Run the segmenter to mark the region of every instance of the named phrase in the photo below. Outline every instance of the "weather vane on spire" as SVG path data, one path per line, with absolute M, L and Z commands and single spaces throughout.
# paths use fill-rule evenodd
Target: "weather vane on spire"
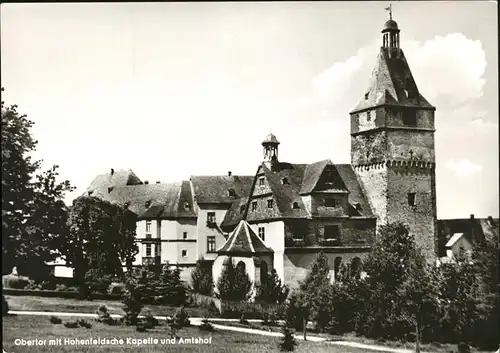
M 388 11 L 389 11 L 390 20 L 392 20 L 392 3 L 390 3 L 389 7 L 386 7 L 385 10 Z

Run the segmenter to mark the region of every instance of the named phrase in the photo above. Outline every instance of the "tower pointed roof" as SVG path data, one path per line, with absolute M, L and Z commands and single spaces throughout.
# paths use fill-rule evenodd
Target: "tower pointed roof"
M 375 67 L 372 73 L 367 89 L 351 113 L 353 113 L 383 105 L 391 105 L 429 109 L 435 109 L 420 93 L 402 49 L 399 46 L 399 29 L 397 24 L 392 18 L 385 23 L 382 31 L 384 44 L 381 48 L 377 58 Z
M 241 220 L 238 225 L 228 238 L 223 246 L 217 250 L 217 254 L 236 255 L 252 255 L 269 253 L 273 253 L 273 250 L 265 245 L 261 238 L 256 234 L 245 220 Z

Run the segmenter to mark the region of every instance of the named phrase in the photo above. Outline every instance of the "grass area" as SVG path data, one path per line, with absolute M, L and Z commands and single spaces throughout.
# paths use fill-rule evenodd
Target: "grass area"
M 5 295 L 5 297 L 8 302 L 10 310 L 29 311 L 62 312 L 68 312 L 95 313 L 97 309 L 100 305 L 105 305 L 109 310 L 110 314 L 114 314 L 123 315 L 123 305 L 120 301 L 97 300 L 92 301 L 62 298 Z M 171 316 L 175 313 L 176 307 L 157 305 L 145 305 L 142 313 L 146 313 L 150 310 L 153 315 Z M 187 307 L 186 309 L 191 317 L 203 317 L 207 311 L 203 308 L 195 307 Z
M 346 341 L 397 348 L 409 349 L 411 350 L 415 349 L 415 343 L 409 342 L 387 341 L 383 341 L 357 336 L 353 333 L 346 334 L 341 336 L 321 333 L 316 333 L 309 329 L 307 335 L 322 337 L 332 341 Z M 282 325 L 270 326 L 258 322 L 251 322 L 248 324 L 242 324 L 238 322 L 221 320 L 221 321 L 213 322 L 220 325 L 257 329 L 267 331 L 278 332 L 282 331 Z M 437 353 L 443 353 L 456 352 L 457 348 L 457 345 L 450 344 L 430 343 L 425 344 L 421 343 L 421 351 Z M 472 352 L 481 353 L 489 353 L 486 351 L 476 350 L 472 347 Z M 297 334 L 302 335 L 302 332 L 297 332 Z
M 280 338 L 255 335 L 226 331 L 204 332 L 195 327 L 182 328 L 177 335 L 182 338 L 201 337 L 207 339 L 211 337 L 211 343 L 197 344 L 180 344 L 178 340 L 176 344 L 163 344 L 159 343 L 139 346 L 135 345 L 107 346 L 97 345 L 93 346 L 87 345 L 58 345 L 20 346 L 15 344 L 15 339 L 22 339 L 26 340 L 41 339 L 48 340 L 62 338 L 80 339 L 97 338 L 113 338 L 126 340 L 127 338 L 144 339 L 151 338 L 160 340 L 169 337 L 165 326 L 161 326 L 143 333 L 137 332 L 134 327 L 120 326 L 109 326 L 89 320 L 93 326 L 89 329 L 82 328 L 72 329 L 67 328 L 62 325 L 55 325 L 50 323 L 48 317 L 34 316 L 8 316 L 3 318 L 3 349 L 8 353 L 27 352 L 87 353 L 116 352 L 138 352 L 151 353 L 161 351 L 171 352 L 194 353 L 276 353 L 280 351 L 278 347 Z M 300 353 L 318 353 L 327 351 L 331 353 L 368 353 L 369 351 L 352 348 L 331 346 L 325 343 L 299 342 L 295 352 Z M 73 318 L 63 318 L 63 322 L 74 320 Z

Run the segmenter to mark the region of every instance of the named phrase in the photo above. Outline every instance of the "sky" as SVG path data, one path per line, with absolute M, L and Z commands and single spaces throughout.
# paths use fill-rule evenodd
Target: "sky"
M 119 169 L 131 169 L 143 180 L 167 182 L 186 180 L 192 175 L 254 174 L 263 157 L 261 142 L 270 131 L 280 139 L 279 159 L 297 164 L 329 159 L 336 163 L 350 163 L 350 129 L 349 114 L 366 89 L 382 40 L 380 31 L 388 17 L 387 2 L 210 2 L 158 3 L 89 3 L 1 4 L 1 83 L 5 90 L 1 99 L 9 105 L 14 104 L 34 122 L 33 135 L 39 142 L 34 157 L 43 160 L 44 168 L 59 164 L 61 179 L 69 179 L 78 189 L 66 198 L 68 202 L 84 192 L 96 175 Z M 466 1 L 446 2 L 398 1 L 393 3 L 393 16 L 401 30 L 401 45 L 420 91 L 436 108 L 436 169 L 438 218 L 457 218 L 498 216 L 498 38 L 496 2 Z

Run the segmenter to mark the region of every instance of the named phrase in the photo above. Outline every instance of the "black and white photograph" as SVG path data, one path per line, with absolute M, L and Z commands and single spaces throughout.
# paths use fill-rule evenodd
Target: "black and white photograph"
M 499 154 L 498 3 L 494 1 L 336 1 L 92 2 L 4 3 L 0 4 L 2 208 L 2 353 L 172 352 L 177 353 L 371 353 L 500 353 L 499 244 Z

